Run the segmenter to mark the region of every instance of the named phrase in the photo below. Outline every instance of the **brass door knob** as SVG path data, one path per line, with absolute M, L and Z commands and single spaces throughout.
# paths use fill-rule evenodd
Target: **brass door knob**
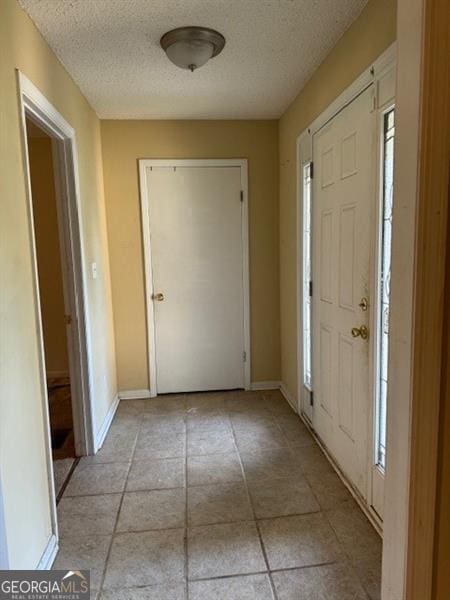
M 358 328 L 356 327 L 352 328 L 351 333 L 354 338 L 359 337 L 360 335 L 360 337 L 365 340 L 369 338 L 369 333 L 368 328 L 364 325 L 362 325 L 362 326 Z
M 162 293 L 152 294 L 152 299 L 159 302 L 164 300 L 164 294 Z

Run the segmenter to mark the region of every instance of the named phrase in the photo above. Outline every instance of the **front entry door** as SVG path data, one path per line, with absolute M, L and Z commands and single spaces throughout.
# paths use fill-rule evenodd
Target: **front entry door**
M 347 477 L 363 496 L 367 498 L 368 425 L 371 401 L 369 386 L 369 347 L 370 341 L 369 318 L 372 289 L 370 285 L 371 219 L 374 197 L 375 139 L 375 114 L 372 110 L 373 85 L 372 85 L 313 136 L 313 247 L 313 336 L 314 428 L 328 450 Z
M 146 168 L 151 250 L 151 265 L 153 297 L 147 300 L 153 302 L 154 322 L 154 343 L 157 393 L 161 393 L 244 388 L 244 321 L 243 254 L 241 184 L 241 166 L 196 166 L 158 167 Z

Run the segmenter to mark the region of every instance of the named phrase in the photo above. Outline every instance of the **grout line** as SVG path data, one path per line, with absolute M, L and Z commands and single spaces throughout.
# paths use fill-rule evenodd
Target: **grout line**
M 80 461 L 80 457 L 76 457 L 70 468 L 65 480 L 62 485 L 60 489 L 56 498 L 56 505 L 57 507 L 67 487 L 74 472 L 76 467 Z
M 258 523 L 256 519 L 256 515 L 253 503 L 249 489 L 246 477 L 241 455 L 238 448 L 238 456 L 247 496 L 251 509 L 259 541 L 267 571 L 270 585 L 272 593 L 274 600 L 277 600 L 278 598 L 273 580 L 270 571 L 270 567 L 268 559 L 267 554 L 263 541 L 260 528 Z M 234 430 L 233 431 L 233 435 L 235 442 L 236 447 L 237 443 Z
M 357 580 L 359 582 L 365 593 L 369 594 L 366 589 L 365 582 L 360 576 L 355 567 L 353 558 L 346 550 L 344 546 L 341 542 L 337 532 L 332 522 L 329 517 L 328 511 L 324 511 L 324 516 L 333 532 L 337 540 L 339 548 L 341 549 L 343 557 L 346 559 L 345 562 L 349 570 Z
M 184 394 L 185 404 L 185 414 L 183 418 L 184 424 L 184 434 L 185 438 L 184 451 L 184 477 L 185 499 L 185 512 L 184 535 L 184 595 L 186 600 L 188 600 L 189 593 L 188 588 L 188 483 L 187 479 L 188 475 L 187 470 L 188 455 L 187 457 L 188 433 L 187 417 L 188 413 L 187 400 L 187 396 Z
M 312 568 L 317 568 L 330 565 L 343 564 L 338 561 L 332 561 L 330 562 L 325 562 L 317 563 L 301 566 L 290 567 L 282 568 L 260 571 L 253 572 L 239 573 L 228 575 L 220 575 L 216 576 L 200 577 L 194 578 L 189 581 L 196 582 L 214 580 L 220 580 L 233 578 L 238 577 L 249 577 L 257 575 L 268 575 L 286 572 L 309 569 Z
M 273 517 L 255 518 L 240 519 L 231 521 L 217 521 L 187 526 L 187 529 L 191 528 L 194 529 L 206 528 L 218 525 L 233 525 L 249 523 L 250 524 L 257 524 L 263 521 L 272 521 L 278 519 L 283 519 L 293 517 L 299 517 L 317 514 L 323 511 L 312 511 L 305 513 L 297 513 Z M 108 535 L 118 536 L 126 534 L 143 533 L 154 533 L 166 531 L 179 531 L 185 527 L 179 526 L 177 527 L 149 528 L 141 529 L 118 530 L 116 528 L 113 533 L 100 533 L 95 535 L 104 536 L 110 536 Z M 286 570 L 284 569 L 267 569 L 271 571 L 280 570 Z M 179 490 L 184 488 L 175 488 Z M 126 494 L 130 494 L 130 492 L 125 492 Z
M 258 571 L 242 573 L 237 573 L 229 575 L 222 575 L 203 577 L 198 577 L 190 579 L 188 583 L 200 582 L 213 580 L 217 581 L 243 577 L 241 578 L 263 575 L 268 575 L 267 571 Z M 318 563 L 302 566 L 289 567 L 281 569 L 273 569 L 270 571 L 272 574 L 316 568 L 339 564 L 343 564 L 338 561 L 332 562 Z M 156 587 L 160 584 L 154 583 L 156 584 L 143 584 L 131 585 L 120 587 L 115 587 L 111 588 L 111 591 L 115 590 L 117 591 L 131 589 L 144 589 Z M 182 584 L 182 581 L 170 580 L 169 583 L 174 584 Z
M 124 484 L 120 501 L 113 529 L 111 536 L 111 540 L 109 545 L 101 578 L 100 579 L 99 590 L 98 594 L 100 598 L 103 591 L 103 587 L 106 575 L 106 573 L 111 553 L 115 534 L 117 530 L 117 526 L 123 502 L 126 491 L 127 484 L 131 469 L 132 461 L 134 457 L 136 450 L 139 432 L 142 425 L 139 425 L 136 435 L 130 462 L 128 465 L 128 469 Z

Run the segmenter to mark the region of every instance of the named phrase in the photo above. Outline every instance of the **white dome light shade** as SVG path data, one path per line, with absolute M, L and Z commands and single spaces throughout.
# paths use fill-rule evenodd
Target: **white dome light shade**
M 220 53 L 225 44 L 225 38 L 219 33 L 210 29 L 198 27 L 183 27 L 168 32 L 161 38 L 160 42 L 168 57 L 176 66 L 193 71 L 202 66 L 211 58 Z
M 194 70 L 202 66 L 213 56 L 214 46 L 207 42 L 192 40 L 174 42 L 172 45 L 167 48 L 166 53 L 171 62 L 180 68 Z

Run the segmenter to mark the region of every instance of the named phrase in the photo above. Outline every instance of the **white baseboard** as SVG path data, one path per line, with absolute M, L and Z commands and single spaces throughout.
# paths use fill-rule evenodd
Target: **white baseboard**
M 151 397 L 151 393 L 149 389 L 139 389 L 135 390 L 130 390 L 120 391 L 118 394 L 120 400 L 124 400 L 145 399 Z
M 69 371 L 67 370 L 57 370 L 53 371 L 51 370 L 46 372 L 46 375 L 47 379 L 54 378 L 65 378 L 70 376 Z
M 38 570 L 49 570 L 52 566 L 59 548 L 58 541 L 56 535 L 53 533 L 50 538 L 42 556 L 36 568 Z
M 276 390 L 280 389 L 280 382 L 278 381 L 261 381 L 257 382 L 252 382 L 250 386 L 250 389 L 254 391 L 265 390 Z
M 118 394 L 116 394 L 99 431 L 96 433 L 95 440 L 95 452 L 97 452 L 102 446 L 108 432 L 111 424 L 116 412 L 120 399 Z
M 289 391 L 285 383 L 281 381 L 280 386 L 280 390 L 282 394 L 286 400 L 288 402 L 295 413 L 299 414 L 297 403 L 294 397 Z

